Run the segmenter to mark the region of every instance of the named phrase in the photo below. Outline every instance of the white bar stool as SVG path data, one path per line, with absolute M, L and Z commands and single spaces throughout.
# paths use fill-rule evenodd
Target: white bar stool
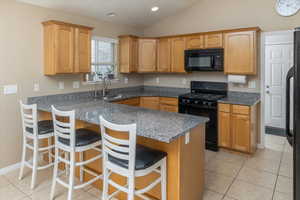
M 161 182 L 161 200 L 167 200 L 167 165 L 166 161 L 167 157 L 167 153 L 148 148 L 141 145 L 136 144 L 136 124 L 122 125 L 114 124 L 105 120 L 101 115 L 100 117 L 101 133 L 102 137 L 103 159 L 103 173 L 104 177 L 103 190 L 103 200 L 109 200 L 122 191 L 128 194 L 128 200 L 134 200 L 134 197 L 137 196 L 145 200 L 151 200 L 145 194 Z M 135 178 L 147 175 L 154 172 L 161 176 L 144 188 L 137 190 L 135 188 Z M 110 179 L 112 173 L 118 174 L 124 177 L 127 177 L 127 183 L 124 187 Z M 129 133 L 128 138 L 130 139 L 122 139 L 111 136 L 107 133 L 107 129 L 124 133 Z M 113 193 L 108 194 L 109 184 L 118 190 Z
M 50 167 L 54 164 L 52 161 L 52 155 L 53 157 L 51 150 L 55 147 L 51 143 L 51 139 L 54 135 L 53 124 L 52 120 L 38 121 L 37 112 L 37 104 L 31 105 L 24 105 L 20 100 L 21 114 L 22 119 L 23 137 L 23 148 L 19 178 L 21 180 L 23 176 L 24 167 L 26 166 L 32 169 L 32 174 L 31 189 L 35 189 L 34 188 L 36 184 L 37 171 L 45 169 Z M 45 165 L 41 166 L 38 165 L 39 157 L 41 155 L 45 155 L 43 154 L 48 153 L 49 163 Z M 33 150 L 33 156 L 32 160 L 27 161 L 26 158 L 27 149 Z M 44 147 L 40 147 L 39 141 L 43 139 L 48 139 L 48 146 Z M 32 142 L 27 141 L 31 140 Z
M 75 130 L 75 111 L 60 111 L 56 109 L 52 105 L 52 115 L 54 127 L 55 143 L 55 156 L 53 180 L 51 192 L 50 200 L 54 200 L 55 187 L 57 182 L 67 188 L 68 188 L 68 200 L 72 200 L 73 190 L 80 189 L 88 185 L 89 185 L 103 177 L 102 174 L 98 174 L 84 167 L 86 165 L 97 160 L 101 160 L 102 156 L 101 143 L 101 135 L 98 133 L 84 128 Z M 63 181 L 59 176 L 58 171 L 58 166 L 61 161 L 66 164 L 66 169 L 69 173 L 68 182 Z M 87 151 L 92 149 L 98 151 L 100 154 L 86 161 L 83 160 L 83 152 Z M 80 166 L 80 180 L 81 184 L 75 186 L 75 168 Z M 83 173 L 85 172 L 95 177 L 83 184 Z M 70 156 L 64 157 L 60 154 L 60 150 L 65 156 L 65 153 L 70 154 Z M 79 153 L 79 163 L 76 159 L 76 153 Z

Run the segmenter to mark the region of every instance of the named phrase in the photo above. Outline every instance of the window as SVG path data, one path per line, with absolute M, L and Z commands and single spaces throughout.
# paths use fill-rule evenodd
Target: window
M 106 38 L 101 38 L 95 37 L 93 38 L 92 39 L 92 73 L 96 73 L 99 78 L 109 76 L 110 78 L 114 78 L 114 76 L 116 69 L 116 47 L 117 41 L 112 39 Z

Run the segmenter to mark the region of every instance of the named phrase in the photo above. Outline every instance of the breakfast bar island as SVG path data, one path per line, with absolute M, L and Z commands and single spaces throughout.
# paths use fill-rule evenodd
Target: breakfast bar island
M 51 105 L 54 105 L 57 109 L 65 111 L 75 110 L 76 120 L 76 128 L 85 128 L 100 132 L 99 123 L 99 116 L 101 115 L 110 122 L 118 124 L 130 124 L 135 123 L 137 126 L 137 143 L 146 146 L 150 148 L 159 150 L 167 153 L 167 200 L 202 200 L 204 184 L 204 160 L 205 138 L 205 125 L 209 118 L 153 110 L 125 105 L 120 105 L 106 100 L 89 97 L 74 98 L 74 96 L 62 95 L 53 95 L 53 96 L 29 98 L 28 103 L 36 103 L 38 107 L 40 120 L 51 119 Z M 151 181 L 157 178 L 157 174 L 153 173 L 141 178 L 136 178 L 136 189 L 146 187 Z M 86 166 L 89 169 L 97 173 L 102 173 L 102 167 L 101 161 L 96 161 Z M 146 194 L 151 199 L 161 199 L 160 194 L 160 186 L 158 185 Z M 121 185 L 126 185 L 126 179 L 118 175 L 112 175 L 113 179 Z M 91 150 L 84 153 L 85 160 L 99 152 Z M 97 181 L 92 185 L 102 191 L 102 181 Z M 126 199 L 126 194 L 122 192 L 118 194 L 117 199 Z M 85 172 L 84 177 L 85 181 L 91 179 L 90 175 Z M 110 192 L 114 192 L 114 188 L 110 187 Z M 77 169 L 75 174 L 79 175 L 79 169 Z

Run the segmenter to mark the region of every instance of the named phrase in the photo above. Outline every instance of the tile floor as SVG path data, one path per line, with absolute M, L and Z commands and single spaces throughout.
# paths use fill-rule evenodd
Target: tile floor
M 266 142 L 266 149 L 262 150 L 258 150 L 256 154 L 252 157 L 229 153 L 224 151 L 216 152 L 206 151 L 205 189 L 204 200 L 292 200 L 292 149 L 283 137 L 267 135 Z M 33 191 L 29 189 L 31 180 L 30 171 L 26 169 L 25 178 L 21 181 L 18 180 L 18 170 L 0 177 L 0 199 L 17 200 L 45 200 L 49 199 L 51 182 L 51 170 L 40 171 L 38 175 L 37 186 Z M 91 187 L 89 187 L 75 192 L 73 200 L 99 200 L 101 195 L 99 191 Z M 56 194 L 57 200 L 66 200 L 67 196 L 66 189 L 57 184 Z

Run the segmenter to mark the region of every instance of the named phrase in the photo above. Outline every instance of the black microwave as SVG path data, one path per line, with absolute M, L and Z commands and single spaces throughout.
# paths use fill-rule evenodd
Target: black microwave
M 185 53 L 185 70 L 188 71 L 224 71 L 224 49 L 220 48 L 216 48 L 218 49 L 202 49 L 186 50 Z

